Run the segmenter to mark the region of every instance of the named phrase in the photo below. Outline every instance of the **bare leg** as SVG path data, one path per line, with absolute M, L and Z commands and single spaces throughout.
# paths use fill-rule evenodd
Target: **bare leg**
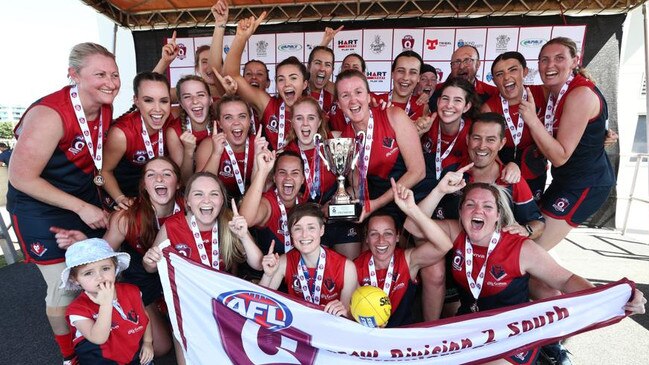
M 182 347 L 182 345 L 174 338 L 173 342 L 174 344 L 175 352 L 177 361 L 177 365 L 186 365 L 186 362 L 184 357 L 184 353 Z
M 553 248 L 563 240 L 572 229 L 573 227 L 569 225 L 566 221 L 552 218 L 544 214 L 545 222 L 545 228 L 542 235 L 534 241 L 547 251 Z
M 361 242 L 353 242 L 351 243 L 338 244 L 334 246 L 334 250 L 339 253 L 345 256 L 350 260 L 354 260 L 360 254 L 361 248 Z
M 154 355 L 156 357 L 164 356 L 166 354 L 171 350 L 172 344 L 171 334 L 170 329 L 165 320 L 160 313 L 155 303 L 153 303 L 148 305 L 145 309 L 151 322 L 153 339 Z
M 442 260 L 435 264 L 421 269 L 420 273 L 422 281 L 422 313 L 425 321 L 431 321 L 439 319 L 443 308 L 446 290 L 445 283 L 445 262 Z

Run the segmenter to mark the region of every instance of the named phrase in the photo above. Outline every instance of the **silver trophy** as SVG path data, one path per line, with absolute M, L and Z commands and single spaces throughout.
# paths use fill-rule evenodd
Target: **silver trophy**
M 329 203 L 329 220 L 356 220 L 360 217 L 362 206 L 358 201 L 348 194 L 345 188 L 345 177 L 349 175 L 355 167 L 364 141 L 364 133 L 360 132 L 356 138 L 334 138 L 323 140 L 319 134 L 314 135 L 314 139 L 317 151 L 328 170 L 337 176 L 338 186 L 337 190 Z

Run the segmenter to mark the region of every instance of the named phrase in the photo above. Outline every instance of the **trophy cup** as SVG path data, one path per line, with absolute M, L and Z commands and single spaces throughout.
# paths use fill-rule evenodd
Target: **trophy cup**
M 364 139 L 364 133 L 360 132 L 355 138 L 334 138 L 323 140 L 321 136 L 317 133 L 314 137 L 317 152 L 328 170 L 337 176 L 338 186 L 337 190 L 330 201 L 328 209 L 329 213 L 329 220 L 358 220 L 361 214 L 362 206 L 358 201 L 348 194 L 345 188 L 345 178 L 356 166 L 360 151 L 362 150 L 362 143 Z

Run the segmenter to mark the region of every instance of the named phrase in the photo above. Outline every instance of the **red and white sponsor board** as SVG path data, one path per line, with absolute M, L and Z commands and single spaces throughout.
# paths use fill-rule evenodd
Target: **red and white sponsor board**
M 635 284 L 625 279 L 615 283 L 554 299 L 525 304 L 503 310 L 489 311 L 402 328 L 388 329 L 375 329 L 362 326 L 350 320 L 332 316 L 313 306 L 191 261 L 173 252 L 172 248 L 163 244 L 163 258 L 158 265 L 175 336 L 182 345 L 188 364 L 209 364 L 218 359 L 223 364 L 226 359 L 235 364 L 356 364 L 360 362 L 427 364 L 477 363 L 505 356 L 524 355 L 528 349 L 577 333 L 616 323 L 625 317 L 622 307 L 629 299 Z
M 482 63 L 477 76 L 482 81 L 493 84 L 490 69 L 491 62 L 500 54 L 506 51 L 517 51 L 522 53 L 526 59 L 530 70 L 538 68 L 538 56 L 541 46 L 553 37 L 565 36 L 574 40 L 582 54 L 586 29 L 586 25 L 569 25 L 571 26 L 497 27 L 438 28 L 414 28 L 343 30 L 338 33 L 330 44 L 334 52 L 337 66 L 334 71 L 334 77 L 340 70 L 340 64 L 346 55 L 353 53 L 360 54 L 368 63 L 373 72 L 385 71 L 384 64 L 390 64 L 399 53 L 406 49 L 411 49 L 421 55 L 424 61 L 438 68 L 439 79 L 442 83 L 449 74 L 451 57 L 454 50 L 463 45 L 472 45 L 478 49 Z M 321 42 L 323 32 L 294 32 L 290 33 L 275 33 L 252 36 L 245 47 L 242 57 L 242 64 L 251 59 L 259 59 L 266 63 L 269 70 L 274 70 L 277 64 L 289 56 L 294 56 L 306 63 L 311 50 Z M 198 46 L 212 42 L 210 37 L 178 38 L 177 42 L 185 48 L 184 58 L 179 57 L 171 64 L 169 76 L 173 86 L 182 75 L 193 73 L 194 51 Z M 389 92 L 390 82 L 371 84 L 373 93 Z M 541 84 L 538 72 L 531 73 L 527 80 L 531 84 Z M 233 36 L 224 36 L 224 58 L 229 50 Z M 391 79 L 390 67 L 387 67 L 387 80 Z M 275 93 L 274 83 L 269 89 L 270 93 Z M 379 65 L 370 66 L 370 62 L 379 62 Z

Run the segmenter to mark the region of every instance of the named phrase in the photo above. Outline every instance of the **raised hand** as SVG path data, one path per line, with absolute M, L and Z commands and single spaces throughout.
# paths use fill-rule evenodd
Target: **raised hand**
M 423 116 L 417 119 L 415 123 L 416 128 L 419 135 L 422 135 L 430 130 L 431 127 L 433 122 L 437 117 L 437 113 L 435 112 L 428 116 Z
M 181 142 L 185 151 L 191 153 L 195 151 L 197 143 L 197 140 L 195 136 L 192 132 L 186 131 L 181 134 L 180 139 Z
M 248 233 L 248 226 L 247 222 L 244 217 L 240 215 L 234 199 L 232 199 L 231 202 L 233 216 L 228 225 L 233 234 L 240 239 L 244 238 Z
M 212 67 L 212 70 L 214 74 L 223 87 L 226 95 L 234 95 L 236 94 L 238 89 L 238 85 L 236 81 L 230 76 L 226 76 L 224 77 L 218 72 L 216 68 Z
M 228 4 L 226 0 L 219 0 L 210 8 L 211 12 L 214 17 L 215 21 L 215 26 L 221 26 L 224 28 L 227 23 L 229 12 Z
M 53 226 L 49 228 L 50 232 L 54 233 L 59 248 L 66 249 L 73 244 L 79 241 L 87 239 L 87 236 L 83 232 L 76 230 L 69 230 L 58 227 Z
M 227 142 L 226 138 L 225 133 L 221 132 L 217 132 L 217 130 L 213 128 L 213 133 L 211 138 L 212 140 L 212 144 L 213 148 L 212 153 L 217 155 L 215 156 L 221 156 L 225 148 L 225 145 Z
M 397 205 L 403 212 L 407 214 L 411 209 L 416 209 L 417 205 L 414 199 L 414 195 L 411 189 L 409 189 L 401 184 L 396 183 L 395 178 L 390 178 L 394 200 Z
M 339 32 L 344 28 L 344 25 L 342 25 L 336 29 L 335 30 L 329 27 L 326 27 L 323 36 L 322 40 L 320 44 L 322 46 L 328 47 L 333 40 L 333 39 L 337 34 Z
M 536 108 L 534 98 L 532 93 L 528 87 L 526 87 L 527 94 L 528 100 L 522 99 L 519 105 L 519 112 L 525 123 L 525 124 L 530 124 L 533 120 L 538 119 L 536 113 Z
M 262 265 L 264 274 L 270 277 L 274 275 L 277 270 L 279 266 L 279 254 L 273 252 L 275 244 L 275 240 L 272 240 L 267 254 L 262 258 Z
M 161 58 L 164 61 L 169 64 L 175 60 L 179 53 L 179 49 L 176 43 L 176 31 L 174 31 L 170 40 L 162 47 Z
M 474 164 L 470 163 L 456 171 L 451 171 L 447 172 L 435 188 L 440 192 L 444 194 L 450 194 L 460 190 L 466 186 L 466 182 L 464 179 L 464 172 L 465 172 L 472 168 Z

